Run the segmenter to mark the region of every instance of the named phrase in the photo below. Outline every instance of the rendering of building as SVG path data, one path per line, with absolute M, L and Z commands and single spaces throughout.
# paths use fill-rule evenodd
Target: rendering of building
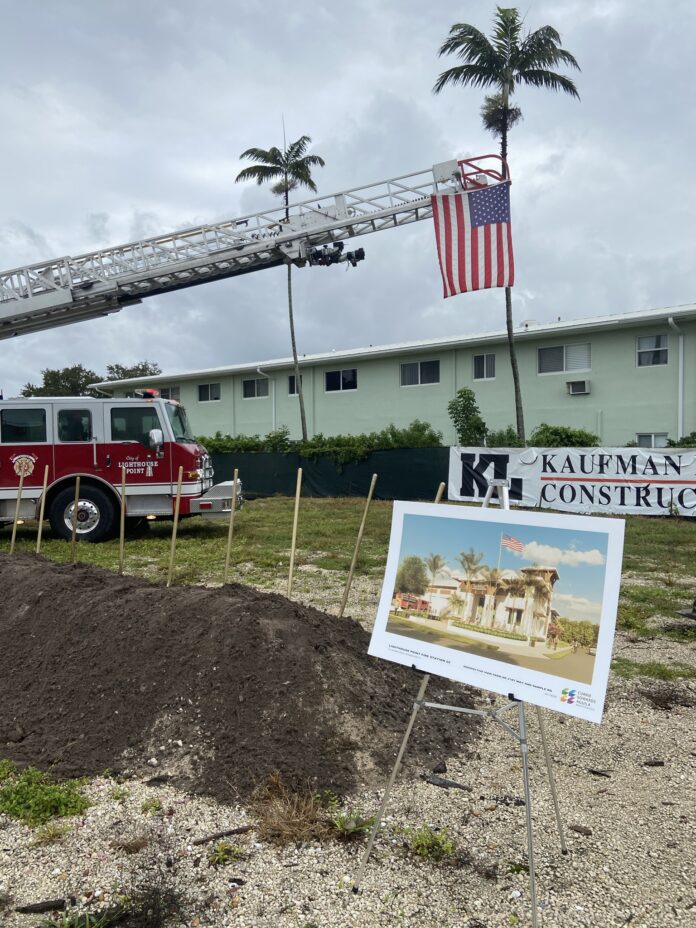
M 543 422 L 583 428 L 597 435 L 605 446 L 622 446 L 629 442 L 656 447 L 696 430 L 696 303 L 683 306 L 546 324 L 524 323 L 515 332 L 527 433 Z M 503 428 L 515 422 L 512 379 L 505 331 L 302 356 L 300 363 L 309 434 L 354 434 L 379 430 L 392 423 L 402 428 L 418 418 L 442 433 L 444 444 L 455 444 L 455 435 L 446 405 L 461 387 L 473 388 L 482 415 L 490 430 Z M 262 435 L 286 425 L 293 439 L 301 436 L 295 376 L 290 358 L 96 384 L 117 397 L 132 394 L 136 388 L 151 387 L 185 404 L 195 434 Z
M 462 580 L 439 577 L 426 591 L 432 614 L 452 622 L 459 622 L 478 627 L 483 631 L 490 629 L 511 632 L 540 640 L 546 640 L 550 623 L 555 613 L 551 606 L 554 585 L 560 576 L 554 567 L 532 566 L 514 570 L 480 572 L 470 580 Z

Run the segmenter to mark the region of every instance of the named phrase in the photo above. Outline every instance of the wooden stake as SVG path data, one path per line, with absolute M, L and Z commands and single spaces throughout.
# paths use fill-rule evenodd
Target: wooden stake
M 45 505 L 47 493 L 47 488 L 49 472 L 49 465 L 45 465 L 42 493 L 39 512 L 38 523 L 37 543 L 36 548 L 36 554 L 40 553 L 42 539 L 43 523 L 45 512 Z
M 441 482 L 439 485 L 434 501 L 434 503 L 441 503 L 446 487 L 445 482 Z
M 373 474 L 357 538 L 354 552 L 343 596 L 338 615 L 339 619 L 343 616 L 353 577 L 354 572 L 358 557 L 369 507 L 378 477 L 378 474 Z
M 169 566 L 167 584 L 168 589 L 171 585 L 173 574 L 179 516 L 182 486 L 183 472 L 183 466 L 179 466 L 178 474 L 177 491 L 175 500 L 174 515 L 172 534 Z
M 119 574 L 123 575 L 124 561 L 125 535 L 126 494 L 126 470 L 124 465 L 121 469 L 121 501 L 120 518 L 119 541 Z
M 233 475 L 233 488 L 229 523 L 227 544 L 224 574 L 224 584 L 228 583 L 232 541 L 234 528 L 234 520 L 237 497 L 237 491 L 238 469 L 235 467 Z
M 71 548 L 71 563 L 76 564 L 76 554 L 77 530 L 78 512 L 80 489 L 80 483 L 81 479 L 78 475 L 76 479 L 75 493 L 72 517 Z
M 299 505 L 302 476 L 302 468 L 298 468 L 295 501 L 292 535 L 291 551 L 287 595 L 289 599 L 292 591 L 292 586 L 294 567 L 297 527 L 298 523 Z
M 24 480 L 24 475 L 22 472 L 20 475 L 13 525 L 11 537 L 10 554 L 14 552 L 16 538 L 16 534 L 21 504 Z

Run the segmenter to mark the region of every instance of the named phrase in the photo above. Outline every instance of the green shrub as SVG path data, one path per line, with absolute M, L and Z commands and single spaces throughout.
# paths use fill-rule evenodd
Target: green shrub
M 667 446 L 671 448 L 692 448 L 696 447 L 696 431 L 690 432 L 690 434 L 683 436 L 676 440 L 668 440 Z
M 61 783 L 52 782 L 43 772 L 28 766 L 21 773 L 7 777 L 0 788 L 0 812 L 29 825 L 42 825 L 55 816 L 62 817 L 81 814 L 91 804 L 80 792 L 81 781 L 72 780 Z
M 487 431 L 486 425 L 480 414 L 474 391 L 469 388 L 463 388 L 458 390 L 454 398 L 448 404 L 448 414 L 454 426 L 459 446 L 477 446 L 482 445 L 486 437 Z
M 416 419 L 408 427 L 400 428 L 392 424 L 380 431 L 367 434 L 326 436 L 319 434 L 305 441 L 289 439 L 289 428 L 284 426 L 270 433 L 264 439 L 257 436 L 223 436 L 219 431 L 212 437 L 201 436 L 198 440 L 207 447 L 210 452 L 221 453 L 242 453 L 255 452 L 296 453 L 305 458 L 314 459 L 321 455 L 330 455 L 340 464 L 363 460 L 370 452 L 398 448 L 440 447 L 443 436 L 426 423 Z
M 550 425 L 542 422 L 532 433 L 529 440 L 530 445 L 537 447 L 595 447 L 599 445 L 599 436 L 582 429 L 576 429 L 560 425 Z
M 515 428 L 511 424 L 504 429 L 489 431 L 486 437 L 486 445 L 489 447 L 522 447 L 523 445 L 518 436 Z
M 470 630 L 475 631 L 489 635 L 516 640 L 526 641 L 528 636 L 514 632 L 490 628 L 468 623 L 457 621 L 453 621 L 451 624 L 457 627 Z

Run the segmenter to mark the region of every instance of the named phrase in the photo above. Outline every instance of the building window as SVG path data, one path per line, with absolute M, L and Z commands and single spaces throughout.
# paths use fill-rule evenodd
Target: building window
M 581 343 L 577 344 L 565 345 L 537 349 L 538 355 L 538 374 L 542 374 L 564 372 L 583 371 L 591 369 L 591 343 Z
M 22 409 L 5 409 L 0 412 L 0 439 L 3 444 L 24 443 L 42 443 L 47 441 L 46 418 L 46 411 L 42 408 L 24 408 Z
M 298 395 L 298 392 L 296 382 L 296 377 L 294 374 L 288 376 L 288 395 Z M 303 385 L 303 375 L 300 375 L 300 384 Z
M 663 448 L 667 447 L 668 437 L 668 433 L 637 433 L 636 440 L 638 447 L 651 448 Z
M 665 335 L 651 336 L 638 337 L 636 341 L 637 367 L 649 366 L 666 365 L 668 362 L 668 337 Z
M 212 383 L 208 384 L 198 384 L 198 402 L 219 401 L 221 397 L 221 388 L 220 383 Z
M 440 364 L 439 360 L 431 360 L 433 361 L 412 362 L 402 363 L 400 366 L 400 382 L 401 386 L 406 386 L 436 384 L 440 382 Z
M 476 355 L 473 358 L 473 380 L 487 380 L 495 378 L 495 353 L 488 354 Z
M 163 387 L 159 390 L 161 398 L 172 400 L 178 402 L 180 401 L 180 387 Z
M 92 419 L 90 410 L 80 409 L 66 409 L 64 410 L 59 410 L 57 417 L 58 431 L 58 438 L 60 442 L 89 442 L 92 438 Z
M 257 378 L 255 379 L 246 379 L 242 381 L 242 393 L 244 399 L 269 397 L 269 381 L 264 378 Z
M 357 369 L 352 369 L 348 369 L 329 371 L 325 373 L 325 388 L 326 392 L 357 390 Z

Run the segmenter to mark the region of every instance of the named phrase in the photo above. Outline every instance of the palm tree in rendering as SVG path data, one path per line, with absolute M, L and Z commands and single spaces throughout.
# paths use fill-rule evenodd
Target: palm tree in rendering
M 257 162 L 242 170 L 237 176 L 235 182 L 255 180 L 258 185 L 268 182 L 274 182 L 271 189 L 274 194 L 282 196 L 285 209 L 285 221 L 289 221 L 289 193 L 299 187 L 305 187 L 314 192 L 318 190 L 311 176 L 311 168 L 317 166 L 322 167 L 326 164 L 319 155 L 305 153 L 312 139 L 308 136 L 304 135 L 288 146 L 285 142 L 282 150 L 276 147 L 266 150 L 259 148 L 250 148 L 241 153 L 240 158 Z M 292 293 L 292 261 L 287 258 L 287 280 L 288 306 L 291 340 L 295 377 L 295 388 L 298 395 L 303 440 L 307 441 L 308 436 L 303 392 L 296 345 Z
M 467 587 L 467 591 L 470 598 L 472 580 L 478 571 L 483 555 L 481 552 L 475 552 L 472 546 L 468 551 L 461 551 L 456 559 L 464 571 Z M 469 612 L 473 614 L 474 610 L 473 603 Z
M 436 576 L 446 565 L 445 559 L 439 554 L 430 553 L 425 559 L 425 564 L 431 576 L 431 587 L 435 585 Z M 431 607 L 430 611 L 432 612 L 432 588 L 431 590 L 429 597 Z
M 437 95 L 448 85 L 493 88 L 496 93 L 486 97 L 482 112 L 484 127 L 500 138 L 500 151 L 503 162 L 503 174 L 507 177 L 508 132 L 521 118 L 521 109 L 510 105 L 510 98 L 520 84 L 564 92 L 580 99 L 573 80 L 551 69 L 563 65 L 580 70 L 574 55 L 561 47 L 559 34 L 552 26 L 543 26 L 533 32 L 523 32 L 524 24 L 517 9 L 497 7 L 491 40 L 472 25 L 460 22 L 452 26 L 448 37 L 439 50 L 439 55 L 453 54 L 464 63 L 441 72 L 433 89 Z M 507 333 L 514 387 L 518 438 L 525 444 L 524 418 L 512 323 L 511 288 L 505 287 Z

